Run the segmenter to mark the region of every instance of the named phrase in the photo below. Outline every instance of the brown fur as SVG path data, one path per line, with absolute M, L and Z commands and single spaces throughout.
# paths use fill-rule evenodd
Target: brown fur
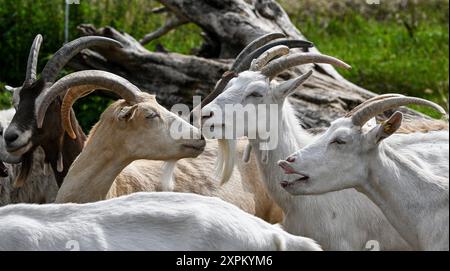
M 440 120 L 422 120 L 420 121 L 404 122 L 400 128 L 395 132 L 397 133 L 406 134 L 419 132 L 426 133 L 433 131 L 434 131 L 448 130 L 449 129 L 448 122 L 447 122 Z
M 260 178 L 259 172 L 257 169 L 254 157 L 246 164 L 242 162 L 237 165 L 229 182 L 220 187 L 220 181 L 214 178 L 214 164 L 218 149 L 217 145 L 217 141 L 209 141 L 206 149 L 199 157 L 183 159 L 177 163 L 177 167 L 174 174 L 175 184 L 174 192 L 185 192 L 218 197 L 239 207 L 247 212 L 257 216 L 271 223 L 278 223 L 282 221 L 283 217 L 282 211 L 269 196 Z M 112 198 L 140 191 L 161 191 L 161 186 L 160 181 L 162 161 L 138 160 L 127 166 L 117 178 L 108 193 L 107 198 Z M 246 141 L 242 140 L 238 142 L 238 155 L 242 154 Z
M 72 166 L 58 194 L 56 202 L 89 202 L 111 198 L 141 191 L 161 191 L 161 161 L 139 160 L 135 156 L 141 156 L 135 153 L 141 150 L 146 153 L 145 148 L 152 148 L 152 144 L 157 144 L 150 138 L 144 138 L 158 131 L 166 128 L 166 126 L 157 126 L 149 129 L 143 122 L 142 113 L 144 107 L 159 108 L 164 120 L 164 110 L 157 104 L 155 98 L 144 95 L 145 101 L 142 106 L 135 114 L 132 121 L 120 122 L 116 119 L 117 113 L 127 104 L 122 101 L 116 102 L 105 110 L 100 120 L 91 131 L 84 149 Z M 283 216 L 281 210 L 268 195 L 259 175 L 254 159 L 247 164 L 239 163 L 227 185 L 220 186 L 220 181 L 214 178 L 214 165 L 217 154 L 217 141 L 209 141 L 204 152 L 196 158 L 187 158 L 179 161 L 174 175 L 175 183 L 174 191 L 194 193 L 210 196 L 215 196 L 234 204 L 251 214 L 255 215 L 269 222 L 276 223 L 281 222 Z M 246 141 L 239 141 L 238 146 L 238 156 L 242 154 Z M 146 145 L 138 145 L 137 140 L 144 142 L 153 142 Z M 236 158 L 241 162 L 241 157 Z M 176 155 L 176 150 L 172 155 Z

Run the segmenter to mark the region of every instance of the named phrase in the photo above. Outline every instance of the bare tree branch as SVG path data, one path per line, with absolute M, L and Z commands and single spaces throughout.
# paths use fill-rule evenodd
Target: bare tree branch
M 147 44 L 153 40 L 157 39 L 166 34 L 172 30 L 176 28 L 189 22 L 188 20 L 174 16 L 171 16 L 167 21 L 165 25 L 155 31 L 150 33 L 146 35 L 139 41 L 141 45 L 143 45 Z

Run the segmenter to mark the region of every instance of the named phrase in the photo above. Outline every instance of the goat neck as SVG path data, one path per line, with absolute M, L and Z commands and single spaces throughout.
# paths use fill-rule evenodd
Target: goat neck
M 441 225 L 448 225 L 449 221 L 448 208 L 449 197 L 448 190 L 448 179 L 435 175 L 426 168 L 422 168 L 416 163 L 392 148 L 386 143 L 381 143 L 379 149 L 375 151 L 373 158 L 369 160 L 368 181 L 363 183 L 359 189 L 378 205 L 390 222 L 413 248 L 417 250 L 442 248 L 442 241 L 447 241 L 446 247 L 448 251 L 448 230 L 446 239 L 443 235 L 441 240 L 434 240 L 426 235 L 433 236 L 433 232 L 429 232 L 430 226 L 423 223 L 432 223 L 438 227 Z M 436 212 L 429 212 L 429 206 L 441 211 Z
M 258 167 L 262 173 L 263 178 L 267 186 L 275 200 L 285 212 L 288 212 L 297 206 L 290 203 L 293 200 L 291 195 L 279 186 L 280 171 L 277 166 L 277 162 L 280 158 L 290 154 L 294 150 L 301 148 L 309 143 L 313 140 L 314 136 L 310 134 L 300 126 L 295 116 L 295 113 L 289 101 L 285 100 L 278 108 L 278 127 L 277 131 L 278 141 L 277 147 L 273 150 L 269 150 L 264 154 L 265 151 L 260 151 L 260 146 L 263 142 L 258 136 L 254 139 L 249 140 L 253 150 L 257 158 Z M 268 157 L 262 157 L 266 155 Z

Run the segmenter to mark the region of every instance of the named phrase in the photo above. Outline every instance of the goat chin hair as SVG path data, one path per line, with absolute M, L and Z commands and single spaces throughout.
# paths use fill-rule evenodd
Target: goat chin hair
M 235 163 L 236 141 L 227 139 L 218 139 L 218 157 L 216 161 L 216 177 L 220 180 L 221 186 L 228 182 L 233 172 L 234 167 Z
M 162 166 L 161 175 L 160 180 L 161 178 L 161 187 L 162 191 L 171 192 L 173 191 L 175 186 L 174 177 L 174 173 L 177 162 L 177 160 L 172 160 L 170 161 L 165 161 Z

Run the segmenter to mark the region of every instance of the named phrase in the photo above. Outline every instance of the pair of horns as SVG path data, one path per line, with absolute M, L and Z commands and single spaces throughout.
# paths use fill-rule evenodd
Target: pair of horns
M 314 46 L 311 42 L 302 40 L 288 40 L 284 34 L 280 33 L 269 33 L 256 39 L 247 45 L 238 55 L 232 65 L 231 69 L 225 73 L 217 83 L 214 89 L 202 102 L 201 107 L 205 106 L 216 98 L 225 88 L 231 80 L 241 72 L 249 69 L 253 60 L 259 57 L 267 51 L 274 47 L 281 46 L 286 46 L 290 48 L 309 48 Z
M 53 83 L 61 70 L 74 56 L 84 49 L 94 46 L 107 46 L 122 47 L 121 43 L 115 40 L 109 38 L 94 36 L 85 36 L 87 37 L 82 37 L 68 43 L 59 49 L 47 63 L 41 73 L 41 78 L 47 83 Z M 31 85 L 37 78 L 37 67 L 39 51 L 43 40 L 42 35 L 38 34 L 35 38 L 31 47 L 27 63 L 26 75 L 24 85 Z
M 398 94 L 385 94 L 383 95 L 377 96 L 370 99 L 361 104 L 348 113 L 346 116 L 347 117 L 351 118 L 353 124 L 357 126 L 362 126 L 366 123 L 372 118 L 388 110 L 396 108 L 402 106 L 411 105 L 411 104 L 428 106 L 438 111 L 443 115 L 447 115 L 446 111 L 439 105 L 430 101 L 423 99 L 415 97 L 409 97 Z
M 97 89 L 101 89 L 113 92 L 131 104 L 137 103 L 141 101 L 140 95 L 141 91 L 134 85 L 125 79 L 117 75 L 108 72 L 96 70 L 86 70 L 73 73 L 63 77 L 41 94 L 36 101 L 36 118 L 38 127 L 41 129 L 47 109 L 56 97 L 65 94 L 61 108 L 61 112 L 63 125 L 69 136 L 75 139 L 76 135 L 73 129 L 70 117 L 72 105 L 80 98 Z
M 246 46 L 237 57 L 232 66 L 230 72 L 235 76 L 223 76 L 216 85 L 215 89 L 205 98 L 206 102 L 202 103 L 202 107 L 216 98 L 222 92 L 229 82 L 241 72 L 249 69 L 255 71 L 259 71 L 268 78 L 272 79 L 285 70 L 299 65 L 311 63 L 322 63 L 329 64 L 348 69 L 352 67 L 342 61 L 333 57 L 316 53 L 298 53 L 289 55 L 290 48 L 309 48 L 314 46 L 311 42 L 300 40 L 288 40 L 284 34 L 280 33 L 269 33 L 258 38 Z

